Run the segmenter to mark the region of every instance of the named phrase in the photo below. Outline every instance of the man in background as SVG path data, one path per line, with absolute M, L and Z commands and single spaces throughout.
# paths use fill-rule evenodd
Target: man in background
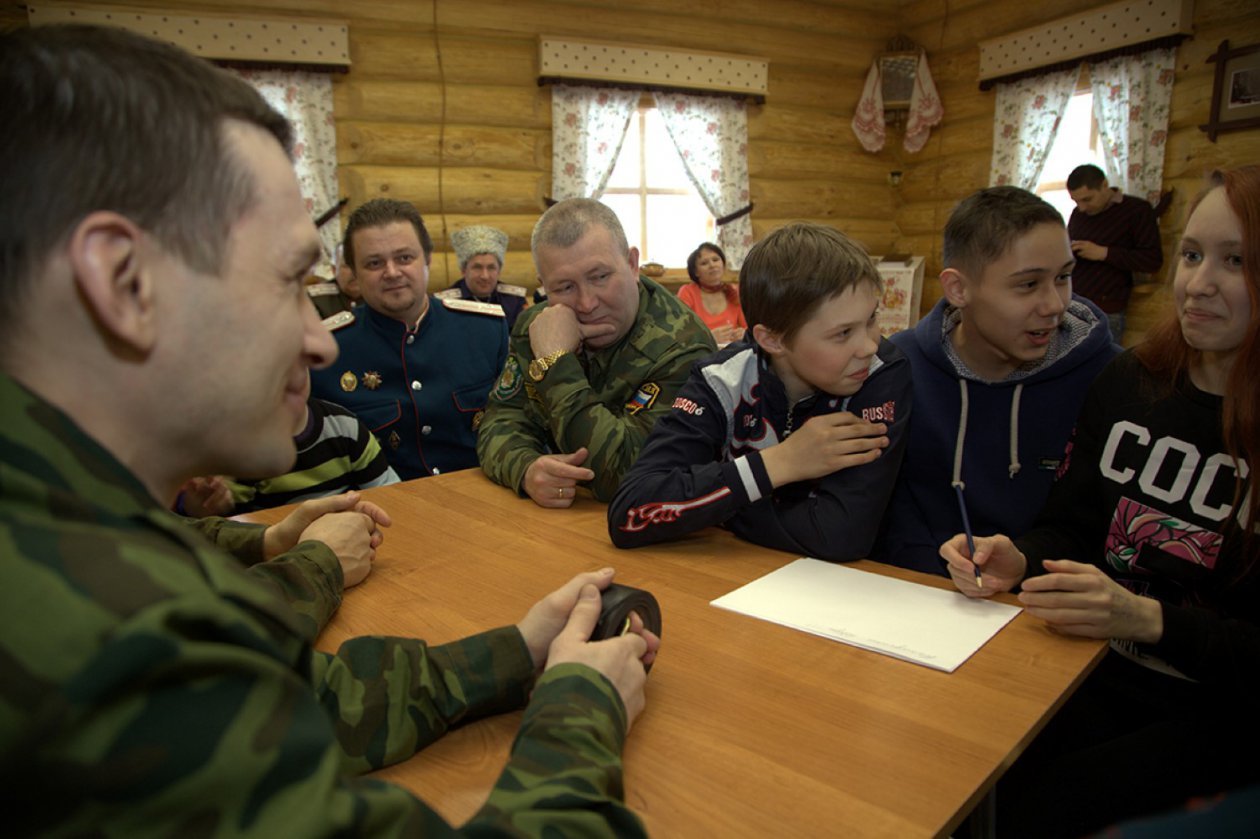
M 1096 166 L 1087 163 L 1071 171 L 1066 183 L 1069 194 L 1076 205 L 1067 224 L 1072 250 L 1077 259 L 1072 278 L 1073 291 L 1095 303 L 1107 316 L 1113 340 L 1121 344 L 1125 325 L 1125 312 L 1134 281 L 1134 273 L 1154 273 L 1162 266 L 1162 253 L 1156 216 L 1150 204 L 1141 198 L 1124 194 L 1119 190 L 1110 186 L 1104 172 Z
M 474 225 L 454 231 L 450 238 L 456 254 L 462 278 L 451 288 L 435 293 L 436 298 L 473 300 L 500 306 L 503 310 L 509 332 L 525 307 L 526 289 L 520 286 L 498 282 L 509 241 L 507 232 L 485 225 Z
M 344 261 L 343 246 L 339 245 L 336 251 L 336 263 L 334 280 L 316 283 L 307 286 L 307 292 L 327 327 L 333 329 L 351 321 L 341 313 L 350 311 L 363 300 L 353 270 Z

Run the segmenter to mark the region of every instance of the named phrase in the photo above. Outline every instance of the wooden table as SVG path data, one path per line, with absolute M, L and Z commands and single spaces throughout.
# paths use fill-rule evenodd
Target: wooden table
M 1022 614 L 951 675 L 712 607 L 708 602 L 793 560 L 795 556 L 749 545 L 716 528 L 662 547 L 620 552 L 607 540 L 605 506 L 585 497 L 568 510 L 543 510 L 471 470 L 368 491 L 395 519 L 369 579 L 351 591 L 318 645 L 332 651 L 345 638 L 363 634 L 410 635 L 438 643 L 518 620 L 533 603 L 577 572 L 613 565 L 619 581 L 652 591 L 663 612 L 663 647 L 647 684 L 647 707 L 631 731 L 625 751 L 627 801 L 656 836 L 927 836 L 948 834 L 983 796 L 1103 655 L 1105 644 L 1050 634 L 1042 622 Z M 411 790 L 452 822 L 463 822 L 481 806 L 505 762 L 519 719 L 519 713 L 483 720 L 454 731 L 413 759 L 376 774 Z M 856 567 L 946 588 L 949 581 L 861 561 Z M 250 520 L 275 521 L 279 514 L 267 510 Z

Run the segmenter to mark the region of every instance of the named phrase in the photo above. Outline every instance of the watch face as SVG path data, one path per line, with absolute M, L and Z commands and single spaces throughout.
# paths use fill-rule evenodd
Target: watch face
M 539 359 L 532 359 L 528 367 L 529 377 L 535 381 L 541 381 L 545 373 L 547 368 L 540 364 Z

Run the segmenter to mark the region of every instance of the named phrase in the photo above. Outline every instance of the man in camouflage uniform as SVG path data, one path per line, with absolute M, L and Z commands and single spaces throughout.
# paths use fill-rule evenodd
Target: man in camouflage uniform
M 621 802 L 620 748 L 643 702 L 644 662 L 655 656 L 656 638 L 635 633 L 587 644 L 611 570 L 580 575 L 530 610 L 520 623 L 437 648 L 401 638 L 353 638 L 334 655 L 313 652 L 309 639 L 337 605 L 346 576 L 326 548 L 256 574 L 222 549 L 231 546 L 257 559 L 314 534 L 298 514 L 267 530 L 212 521 L 201 536 L 164 508 L 184 480 L 199 473 L 268 474 L 289 468 L 306 369 L 331 363 L 336 349 L 301 286 L 320 245 L 286 155 L 289 127 L 250 87 L 173 48 L 117 29 L 46 26 L 0 35 L 0 183 L 0 304 L 15 314 L 0 337 L 0 588 L 0 783 L 6 794 L 5 828 L 14 835 L 409 835 L 451 832 L 433 811 L 398 787 L 352 776 L 408 756 L 457 723 L 528 703 L 506 772 L 468 829 L 482 833 L 634 835 L 642 828 Z M 362 549 L 375 543 L 373 517 L 348 511 L 313 522 L 352 521 Z
M 638 250 L 628 246 L 622 226 L 611 209 L 593 199 L 568 199 L 549 208 L 534 229 L 531 246 L 540 281 L 547 293 L 548 305 L 531 307 L 518 321 L 512 333 L 509 358 L 491 396 L 476 448 L 483 469 L 489 477 L 548 508 L 568 507 L 573 503 L 577 484 L 589 485 L 595 498 L 608 502 L 639 452 L 657 418 L 668 411 L 693 362 L 716 351 L 712 335 L 694 313 L 663 287 L 638 275 Z
M 521 286 L 498 282 L 509 241 L 508 233 L 488 225 L 471 225 L 451 233 L 451 243 L 457 257 L 461 278 L 456 284 L 433 295 L 438 298 L 475 300 L 500 306 L 504 313 L 508 331 L 512 329 L 518 317 L 525 308 L 526 289 Z

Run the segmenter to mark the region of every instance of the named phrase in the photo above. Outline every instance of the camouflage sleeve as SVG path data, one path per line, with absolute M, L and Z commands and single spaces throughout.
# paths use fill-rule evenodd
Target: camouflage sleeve
M 340 564 L 332 550 L 321 542 L 311 540 L 300 543 L 288 551 L 268 561 L 263 559 L 263 535 L 267 527 L 218 517 L 180 518 L 186 525 L 249 567 L 249 574 L 277 592 L 304 620 L 307 641 L 313 641 L 327 624 L 342 602 L 343 580 Z
M 349 639 L 333 654 L 313 653 L 312 676 L 320 699 L 330 717 L 336 720 L 336 735 L 344 753 L 344 771 L 360 773 L 403 760 L 435 740 L 454 725 L 486 715 L 518 708 L 524 704 L 533 675 L 533 663 L 517 628 L 506 627 L 433 648 L 416 639 L 372 636 Z
M 526 311 L 513 328 L 508 355 L 502 372 L 487 402 L 486 412 L 479 429 L 477 444 L 477 455 L 484 473 L 492 480 L 521 494 L 524 475 L 530 464 L 540 456 L 548 452 L 550 442 L 547 428 L 531 418 L 528 412 L 528 398 L 524 382 L 524 372 L 532 358 L 528 337 L 528 324 L 536 314 Z
M 350 639 L 333 655 L 316 655 L 314 672 L 319 698 L 332 718 L 346 773 L 359 773 L 407 758 L 454 726 L 493 713 L 517 709 L 531 696 L 508 763 L 483 807 L 468 824 L 471 833 L 492 827 L 515 836 L 570 835 L 644 836 L 639 820 L 623 803 L 621 751 L 627 727 L 624 707 L 610 682 L 590 668 L 574 664 L 557 666 L 540 678 L 529 696 L 534 674 L 530 656 L 516 627 L 506 627 L 433 648 L 413 639 L 372 637 Z
M 468 824 L 469 829 L 490 825 L 515 835 L 582 835 L 626 837 L 646 837 L 642 823 L 624 803 L 621 752 L 626 730 L 625 709 L 610 682 L 583 665 L 563 664 L 550 669 L 538 680 L 512 749 L 510 760 L 486 803 Z
M 668 413 L 675 395 L 685 382 L 693 363 L 712 354 L 712 345 L 694 344 L 689 346 L 676 344 L 640 370 L 628 370 L 625 375 L 632 376 L 635 386 L 653 382 L 660 389 L 648 407 L 632 413 L 620 405 L 611 408 L 599 401 L 589 384 L 577 359 L 570 355 L 562 356 L 536 388 L 551 422 L 551 431 L 561 451 L 570 452 L 587 445 L 590 453 L 583 465 L 593 470 L 596 476 L 590 485 L 594 498 L 606 502 L 612 499 L 622 478 L 633 464 L 658 418 Z
M 154 606 L 117 630 L 68 690 L 50 696 L 15 739 L 8 736 L 0 778 L 7 792 L 32 805 L 9 810 L 7 824 L 16 834 L 183 835 L 211 833 L 248 837 L 360 835 L 383 836 L 456 835 L 438 814 L 398 786 L 349 776 L 334 731 L 345 742 L 347 730 L 367 730 L 350 720 L 345 708 L 331 721 L 326 708 L 253 618 L 227 601 L 173 599 Z M 636 820 L 622 802 L 619 753 L 625 730 L 624 713 L 605 679 L 583 667 L 541 679 L 506 770 L 476 821 L 507 826 L 515 836 L 642 835 Z M 358 663 L 369 671 L 359 681 L 368 697 L 390 671 L 383 664 L 414 654 L 414 676 L 427 678 L 423 692 L 455 684 L 470 692 L 454 703 L 466 716 L 519 702 L 526 682 L 512 685 L 500 696 L 462 668 L 481 664 L 453 654 L 455 672 L 420 663 L 425 654 L 382 639 L 361 639 Z M 361 742 L 365 752 L 383 755 L 395 737 L 383 708 L 364 708 L 386 730 Z M 502 630 L 486 641 L 468 639 L 474 645 L 501 646 Z M 44 806 L 55 789 L 59 806 Z

